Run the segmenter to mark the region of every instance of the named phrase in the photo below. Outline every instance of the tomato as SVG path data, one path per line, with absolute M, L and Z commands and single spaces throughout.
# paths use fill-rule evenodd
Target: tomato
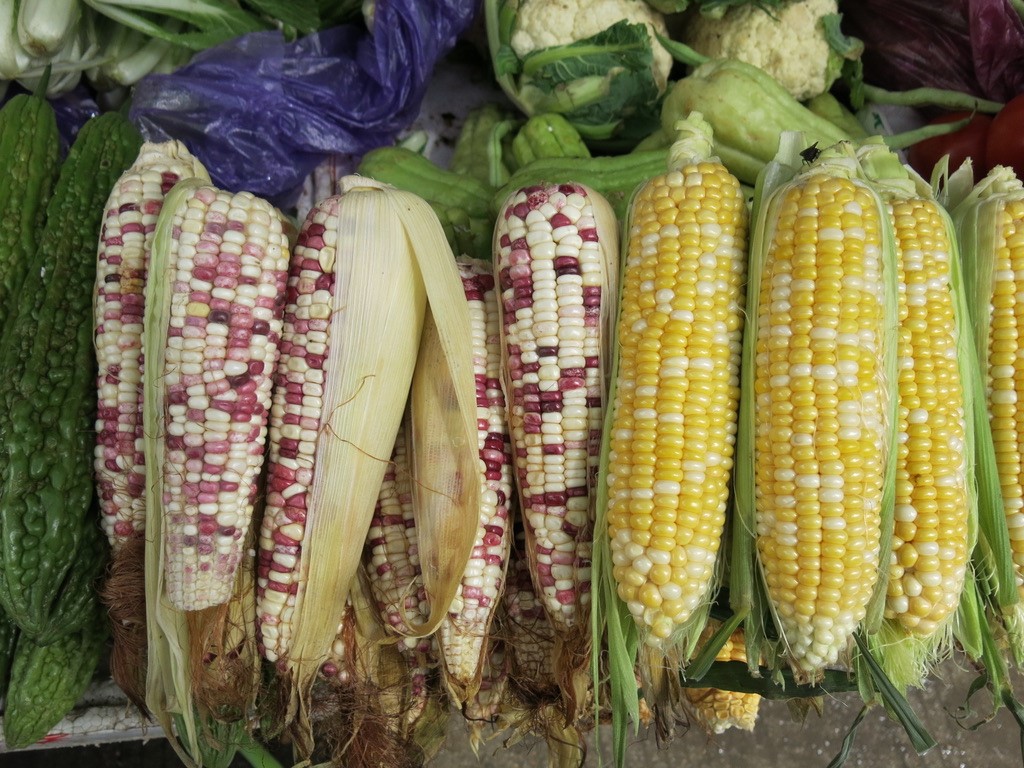
M 908 151 L 909 164 L 928 181 L 934 166 L 944 155 L 949 154 L 949 171 L 954 172 L 969 156 L 972 160 L 975 181 L 981 179 L 987 171 L 986 141 L 993 121 L 989 115 L 977 113 L 965 127 L 957 131 L 923 140 L 911 146 Z M 971 112 L 953 112 L 932 120 L 931 125 L 958 121 L 970 116 Z
M 1020 178 L 1024 178 L 1024 93 L 1008 101 L 993 120 L 989 130 L 986 151 L 987 162 L 989 168 L 999 165 L 1012 166 Z

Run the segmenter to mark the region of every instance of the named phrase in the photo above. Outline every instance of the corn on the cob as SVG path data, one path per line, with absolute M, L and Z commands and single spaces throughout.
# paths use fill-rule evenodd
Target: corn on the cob
M 686 688 L 685 693 L 697 722 L 712 733 L 720 734 L 730 728 L 752 731 L 756 724 L 761 698 L 759 694 L 738 692 L 712 688 Z M 733 633 L 718 652 L 715 660 L 721 662 L 736 661 L 746 663 L 747 658 L 742 629 Z M 708 639 L 712 633 L 710 622 L 703 636 L 704 640 Z
M 1018 404 L 1024 391 L 1020 372 L 1020 344 L 1018 339 L 1024 327 L 1024 306 L 1017 299 L 1024 273 L 1024 198 L 1007 200 L 997 213 L 993 278 L 989 299 L 990 310 L 986 346 L 988 355 L 983 368 L 992 434 L 1018 587 L 1024 597 L 1024 459 L 1024 409 Z
M 245 569 L 237 568 L 251 543 L 246 540 L 263 460 L 272 371 L 276 361 L 289 247 L 280 213 L 268 203 L 247 193 L 230 194 L 196 178 L 179 181 L 166 196 L 153 239 L 144 302 L 143 432 L 147 514 L 145 564 L 148 646 L 146 705 L 155 714 L 179 754 L 199 755 L 200 739 L 197 706 L 208 697 L 203 687 L 209 654 L 237 653 L 238 627 L 253 622 Z M 242 681 L 254 667 L 226 663 L 221 671 Z
M 495 228 L 495 270 L 500 289 L 505 367 L 503 372 L 516 475 L 527 533 L 528 555 L 534 568 L 537 589 L 553 624 L 564 633 L 585 625 L 590 597 L 590 573 L 592 542 L 592 508 L 606 389 L 602 355 L 608 344 L 608 323 L 615 295 L 614 220 L 603 198 L 579 185 L 565 184 L 523 188 L 507 198 Z
M 367 179 L 346 176 L 338 196 L 324 200 L 310 212 L 300 232 L 288 282 L 282 344 L 271 423 L 267 506 L 261 530 L 257 568 L 257 616 L 264 657 L 276 663 L 289 694 L 287 720 L 295 719 L 298 753 L 308 755 L 313 741 L 303 702 L 334 640 L 337 626 L 336 607 L 351 592 L 390 454 L 408 401 L 414 430 L 422 430 L 424 440 L 412 443 L 413 501 L 427 515 L 432 533 L 419 536 L 417 545 L 431 616 L 419 624 L 406 615 L 406 631 L 429 635 L 446 613 L 472 547 L 474 529 L 464 524 L 479 515 L 480 484 L 457 481 L 474 475 L 478 466 L 476 416 L 469 314 L 455 262 L 436 217 L 421 199 Z M 432 377 L 419 376 L 419 368 L 432 366 Z
M 463 715 L 468 727 L 470 744 L 475 754 L 479 755 L 479 748 L 486 739 L 484 731 L 489 726 L 500 729 L 499 721 L 508 686 L 511 656 L 503 640 L 491 637 L 487 644 L 487 649 L 481 671 L 481 680 L 478 690 L 463 706 Z
M 179 141 L 160 144 L 144 144 L 133 166 L 120 177 L 107 202 L 105 219 L 99 243 L 94 308 L 98 395 L 96 431 L 95 469 L 104 530 L 115 552 L 129 536 L 142 532 L 145 521 L 145 474 L 142 431 L 143 367 L 142 345 L 144 297 L 149 256 L 157 220 L 167 193 L 181 178 L 207 178 L 205 170 Z
M 607 472 L 608 496 L 607 523 L 613 573 L 620 594 L 651 645 L 660 645 L 709 602 L 724 525 L 736 429 L 744 288 L 747 214 L 739 182 L 716 160 L 708 160 L 709 146 L 688 140 L 677 144 L 671 170 L 651 180 L 638 191 L 632 204 L 617 340 L 618 360 Z
M 146 420 L 146 427 L 160 444 L 152 472 L 159 475 L 167 597 L 175 608 L 193 611 L 224 603 L 230 598 L 241 549 L 251 518 L 263 457 L 273 369 L 277 362 L 283 295 L 289 251 L 280 216 L 269 204 L 247 193 L 231 194 L 196 182 L 183 202 L 173 212 L 173 230 L 165 253 L 155 253 L 146 291 L 146 387 L 147 409 L 162 417 L 159 425 Z
M 465 703 L 478 686 L 485 657 L 488 631 L 503 588 L 511 538 L 509 511 L 512 478 L 510 441 L 507 426 L 505 401 L 500 382 L 501 354 L 498 308 L 494 280 L 488 263 L 464 261 L 458 265 L 471 314 L 477 401 L 477 422 L 481 485 L 481 504 L 473 552 L 452 604 L 438 631 L 447 684 L 457 704 Z
M 385 625 L 399 631 L 405 629 L 407 624 L 419 624 L 430 613 L 419 563 L 416 518 L 411 485 L 411 469 L 409 464 L 408 429 L 404 425 L 397 434 L 390 461 L 385 472 L 378 501 L 373 514 L 367 539 L 367 579 Z
M 754 486 L 758 558 L 788 654 L 798 680 L 816 680 L 824 666 L 835 662 L 866 613 L 880 569 L 883 485 L 891 439 L 890 390 L 887 371 L 886 313 L 896 279 L 883 264 L 884 214 L 877 196 L 866 184 L 837 172 L 829 174 L 819 164 L 779 190 L 769 203 L 764 263 L 759 272 L 754 317 Z
M 894 534 L 885 615 L 898 621 L 907 631 L 921 637 L 931 636 L 956 609 L 964 582 L 968 556 L 968 504 L 964 401 L 958 357 L 958 331 L 954 296 L 950 282 L 953 252 L 945 220 L 936 201 L 909 199 L 890 203 L 899 263 L 899 434 Z

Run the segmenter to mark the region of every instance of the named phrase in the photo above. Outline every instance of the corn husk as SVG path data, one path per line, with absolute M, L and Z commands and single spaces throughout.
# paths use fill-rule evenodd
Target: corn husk
M 340 181 L 338 232 L 325 234 L 325 241 L 335 245 L 322 251 L 323 267 L 335 273 L 334 309 L 330 321 L 331 354 L 328 359 L 322 423 L 302 545 L 291 642 L 281 663 L 290 693 L 286 720 L 294 721 L 299 755 L 312 751 L 312 735 L 308 726 L 310 688 L 335 638 L 338 610 L 352 589 L 384 473 L 411 389 L 418 359 L 434 368 L 430 386 L 412 391 L 413 422 L 422 433 L 445 435 L 418 449 L 413 458 L 413 477 L 418 503 L 437 517 L 418 534 L 424 583 L 430 599 L 430 616 L 405 628 L 409 634 L 428 635 L 443 617 L 471 552 L 479 501 L 479 484 L 459 481 L 476 473 L 476 417 L 469 316 L 454 259 L 435 214 L 420 197 L 352 175 Z

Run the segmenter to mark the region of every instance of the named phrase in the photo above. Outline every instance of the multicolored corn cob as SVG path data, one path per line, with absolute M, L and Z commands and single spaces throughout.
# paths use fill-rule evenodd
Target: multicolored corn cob
M 553 624 L 563 633 L 586 624 L 589 604 L 594 490 L 599 457 L 607 372 L 601 360 L 608 343 L 608 324 L 616 292 L 615 226 L 606 202 L 595 193 L 577 184 L 527 187 L 512 194 L 504 204 L 495 229 L 495 269 L 500 288 L 505 367 L 503 371 L 513 443 L 513 458 L 527 534 L 528 556 L 533 565 L 537 589 Z
M 175 209 L 168 244 L 155 246 L 146 292 L 146 399 L 163 421 L 155 438 L 163 461 L 151 471 L 160 472 L 166 593 L 177 610 L 195 611 L 225 603 L 231 596 L 245 536 L 251 520 L 266 438 L 272 373 L 277 362 L 289 249 L 280 214 L 270 205 L 248 193 L 233 194 L 192 181 Z
M 506 418 L 505 400 L 500 383 L 501 367 L 500 322 L 494 280 L 488 262 L 462 261 L 459 267 L 472 322 L 482 492 L 476 538 L 472 554 L 455 598 L 438 630 L 438 635 L 449 689 L 459 704 L 471 697 L 479 684 L 489 629 L 503 589 L 511 539 L 509 506 L 512 490 L 511 448 Z
M 260 646 L 266 660 L 277 661 L 282 650 L 289 646 L 298 582 L 300 552 L 305 528 L 318 437 L 322 427 L 326 360 L 328 355 L 335 274 L 319 257 L 331 245 L 324 240 L 336 231 L 339 198 L 328 198 L 311 211 L 296 243 L 289 277 L 281 349 L 282 364 L 276 374 L 272 412 L 267 501 L 261 528 L 257 562 L 257 596 Z M 328 266 L 333 259 L 333 253 L 324 260 Z
M 95 465 L 103 528 L 114 551 L 129 538 L 145 530 L 145 479 L 142 408 L 143 394 L 143 332 L 144 294 L 154 230 L 167 193 L 181 178 L 208 178 L 204 169 L 179 141 L 159 144 L 145 143 L 132 167 L 121 176 L 108 199 L 98 252 L 94 308 L 98 395 Z

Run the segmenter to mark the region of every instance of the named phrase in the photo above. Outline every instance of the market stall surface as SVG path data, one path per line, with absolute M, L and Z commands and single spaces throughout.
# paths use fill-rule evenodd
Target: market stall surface
M 910 693 L 910 699 L 921 720 L 939 745 L 922 757 L 915 754 L 900 726 L 877 710 L 867 716 L 859 729 L 846 765 L 850 768 L 1001 768 L 1021 765 L 1020 731 L 1006 709 L 976 730 L 965 728 L 982 720 L 989 712 L 984 691 L 969 701 L 973 710 L 965 713 L 962 707 L 975 673 L 947 662 L 926 689 Z M 803 724 L 795 721 L 786 702 L 762 701 L 760 718 L 755 733 L 729 731 L 720 736 L 708 736 L 694 728 L 680 735 L 667 747 L 659 749 L 653 732 L 641 732 L 627 750 L 627 765 L 648 768 L 665 768 L 698 764 L 703 768 L 734 768 L 738 765 L 765 768 L 824 768 L 841 749 L 844 736 L 860 708 L 856 695 L 844 695 L 826 702 L 823 717 L 810 712 Z M 77 768 L 150 768 L 172 768 L 181 764 L 164 739 L 156 738 L 145 742 L 135 741 L 83 747 L 37 749 L 19 753 L 0 754 L 2 768 L 51 768 L 55 765 L 73 765 Z M 491 768 L 521 768 L 546 765 L 546 746 L 540 741 L 528 739 L 508 750 L 502 747 L 500 737 L 484 745 L 478 759 L 472 751 L 458 716 L 452 718 L 447 746 L 432 763 L 439 768 L 468 768 L 482 763 Z M 603 765 L 610 765 L 610 732 L 602 731 Z M 598 765 L 592 742 L 586 766 Z M 249 764 L 238 756 L 231 768 L 243 768 Z M 952 715 L 964 714 L 962 727 Z

